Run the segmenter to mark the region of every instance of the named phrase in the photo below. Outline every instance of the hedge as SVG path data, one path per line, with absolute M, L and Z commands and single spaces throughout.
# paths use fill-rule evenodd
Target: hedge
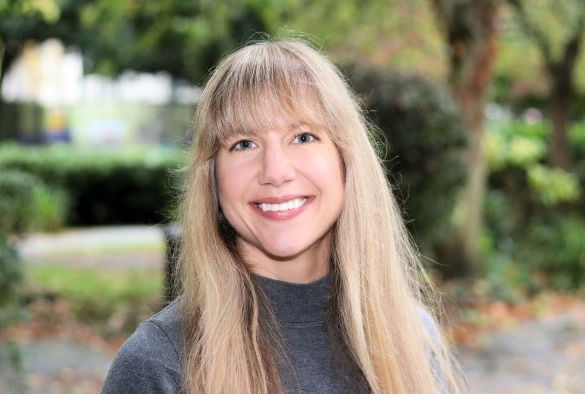
M 184 154 L 177 148 L 149 147 L 84 149 L 78 147 L 65 145 L 25 147 L 13 144 L 2 144 L 0 148 L 0 169 L 17 169 L 36 176 L 53 188 L 60 189 L 66 193 L 69 206 L 67 223 L 71 225 L 92 225 L 137 223 L 146 224 L 160 223 L 167 220 L 180 183 L 176 172 L 184 163 Z
M 466 134 L 456 106 L 445 87 L 419 76 L 401 74 L 363 67 L 345 66 L 344 70 L 353 88 L 361 98 L 367 110 L 367 117 L 380 130 L 376 137 L 382 142 L 379 154 L 386 168 L 387 175 L 403 208 L 408 227 L 425 254 L 432 255 L 434 247 L 450 235 L 449 228 L 458 194 L 466 179 L 466 168 L 461 154 L 467 143 Z

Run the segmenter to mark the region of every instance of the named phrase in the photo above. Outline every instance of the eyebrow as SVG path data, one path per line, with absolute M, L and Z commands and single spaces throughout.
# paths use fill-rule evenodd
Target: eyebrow
M 300 128 L 304 126 L 310 127 L 313 126 L 309 123 L 304 121 L 298 121 L 300 122 L 293 123 L 290 125 L 289 126 L 289 130 L 299 129 Z
M 247 129 L 240 128 L 236 129 L 235 129 L 231 132 L 224 138 L 223 139 L 224 142 L 230 142 L 230 141 L 238 139 L 239 137 L 246 136 L 246 137 L 251 136 L 258 136 L 258 134 L 255 130 L 251 129 Z
M 240 136 L 259 136 L 260 133 L 256 129 L 242 128 L 236 128 L 224 139 L 227 141 L 237 138 Z M 311 126 L 310 123 L 303 121 L 298 122 L 290 123 L 287 129 L 288 131 L 292 131 L 297 130 L 304 126 Z

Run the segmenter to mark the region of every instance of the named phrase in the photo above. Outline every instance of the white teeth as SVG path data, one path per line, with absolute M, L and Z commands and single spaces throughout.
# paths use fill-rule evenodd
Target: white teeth
M 286 202 L 279 204 L 266 204 L 262 203 L 258 204 L 261 210 L 265 212 L 268 211 L 283 211 L 298 208 L 305 204 L 307 198 L 299 198 L 301 199 L 296 199 Z

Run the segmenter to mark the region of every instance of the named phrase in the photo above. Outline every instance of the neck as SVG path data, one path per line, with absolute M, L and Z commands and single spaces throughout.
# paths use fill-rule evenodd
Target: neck
M 282 257 L 269 255 L 238 238 L 238 248 L 250 270 L 256 274 L 268 278 L 281 281 L 301 284 L 306 283 L 310 283 L 325 277 L 330 271 L 331 243 L 331 235 L 330 233 L 307 249 L 293 256 Z
M 299 284 L 286 282 L 270 279 L 265 277 L 257 276 L 263 291 L 271 304 L 277 318 L 281 324 L 310 324 L 326 321 L 326 311 L 330 295 L 330 284 L 331 280 L 330 275 L 326 276 L 318 280 L 308 283 Z

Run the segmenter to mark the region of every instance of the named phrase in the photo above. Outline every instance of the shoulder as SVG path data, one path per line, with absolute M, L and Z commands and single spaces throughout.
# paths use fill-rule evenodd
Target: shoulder
M 418 306 L 417 309 L 417 314 L 423 327 L 428 335 L 429 335 L 436 344 L 440 344 L 440 331 L 437 324 L 435 320 L 426 308 Z
M 426 351 L 434 374 L 439 384 L 439 393 L 448 393 L 452 391 L 449 388 L 449 381 L 445 373 L 439 360 L 441 358 L 437 353 L 442 353 L 446 350 L 445 345 L 442 341 L 442 336 L 439 327 L 429 311 L 423 307 L 418 307 L 417 312 L 423 328 L 429 338 L 430 342 L 434 345 L 434 349 L 431 348 L 430 343 L 427 342 L 426 346 Z
M 165 393 L 178 392 L 181 378 L 181 365 L 183 350 L 180 326 L 180 316 L 177 302 L 175 301 L 147 320 L 142 322 L 131 336 L 127 339 L 118 352 L 111 366 L 102 389 L 102 393 L 140 393 L 160 392 Z
M 437 356 L 433 353 L 439 352 L 440 354 L 445 349 L 445 345 L 442 338 L 441 330 L 435 319 L 431 313 L 423 306 L 418 306 L 416 310 L 420 323 L 425 335 L 427 336 L 426 343 L 426 349 L 429 354 L 434 358 Z
M 181 329 L 181 318 L 179 304 L 179 300 L 175 300 L 156 314 L 143 323 L 149 323 L 153 326 L 157 327 L 159 332 L 163 334 L 174 349 L 177 356 L 182 358 L 184 345 Z

